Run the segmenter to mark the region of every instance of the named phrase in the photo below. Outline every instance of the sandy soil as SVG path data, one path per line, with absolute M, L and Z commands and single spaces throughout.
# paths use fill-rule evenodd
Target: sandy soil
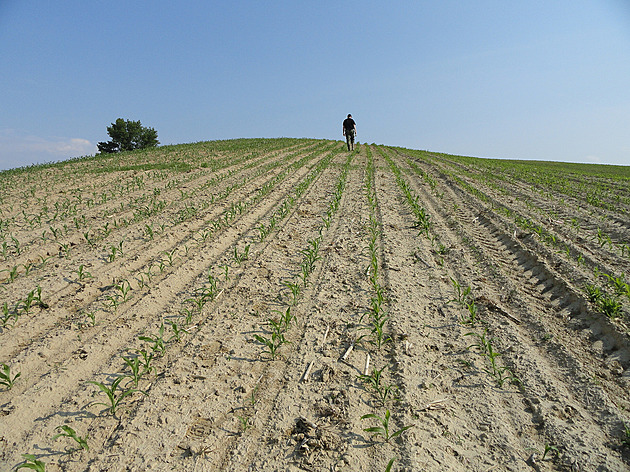
M 598 204 L 532 184 L 526 178 L 476 160 L 361 144 L 353 154 L 334 141 L 280 139 L 227 141 L 175 146 L 0 175 L 1 287 L 5 303 L 0 330 L 0 362 L 9 367 L 13 388 L 0 386 L 0 470 L 13 470 L 31 453 L 51 471 L 183 470 L 198 471 L 384 471 L 393 459 L 391 471 L 630 471 L 630 374 L 629 299 L 619 294 L 620 316 L 611 320 L 584 292 L 589 284 L 611 293 L 606 275 L 630 274 L 630 258 L 622 244 L 630 242 L 629 204 L 602 193 Z M 589 175 L 584 177 L 628 196 L 629 183 Z M 430 229 L 423 233 L 407 196 L 429 215 Z M 89 448 L 60 433 L 69 426 Z M 380 348 L 374 319 L 384 321 Z M 278 348 L 273 355 L 261 340 L 266 339 Z M 137 361 L 137 384 L 131 374 Z M 104 393 L 115 385 L 111 400 Z

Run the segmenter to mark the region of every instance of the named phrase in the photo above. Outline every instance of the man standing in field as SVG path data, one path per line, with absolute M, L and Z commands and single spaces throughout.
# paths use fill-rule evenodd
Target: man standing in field
M 354 150 L 354 139 L 356 135 L 356 122 L 352 119 L 352 115 L 348 114 L 346 119 L 343 122 L 343 134 L 346 138 L 347 145 L 349 150 L 347 151 Z

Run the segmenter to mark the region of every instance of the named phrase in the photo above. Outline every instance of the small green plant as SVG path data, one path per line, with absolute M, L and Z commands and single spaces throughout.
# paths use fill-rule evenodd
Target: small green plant
M 484 356 L 489 362 L 491 366 L 487 369 L 482 369 L 493 377 L 499 388 L 502 388 L 505 382 L 509 381 L 513 383 L 519 383 L 520 381 L 511 371 L 508 367 L 498 365 L 497 360 L 501 355 L 500 353 L 496 352 L 492 343 L 493 339 L 487 337 L 487 327 L 482 335 L 474 332 L 466 333 L 465 336 L 475 336 L 477 341 L 476 343 L 468 347 L 468 349 L 475 347 L 479 350 L 480 355 Z
M 110 249 L 110 253 L 108 256 L 108 261 L 110 262 L 114 262 L 116 259 L 116 255 L 118 251 L 118 249 L 117 247 L 112 245 Z
M 88 231 L 83 233 L 84 238 L 88 244 L 89 246 L 93 248 L 95 244 L 94 240 L 91 238 Z M 78 224 L 76 224 L 78 230 Z
M 109 302 L 110 307 L 111 307 L 114 312 L 117 311 L 118 306 L 122 303 L 120 296 L 116 293 L 112 295 L 108 295 L 106 298 Z
M 471 295 L 471 288 L 470 286 L 463 288 L 458 281 L 451 277 L 450 279 L 456 292 L 456 298 L 448 301 L 447 304 L 454 301 L 461 305 L 465 307 L 469 302 Z
M 146 374 L 150 374 L 156 369 L 150 364 L 154 357 L 154 353 L 149 353 L 144 349 L 141 350 L 136 350 L 136 354 L 137 353 L 141 359 L 141 365 L 143 369 L 142 375 Z
M 255 405 L 257 401 L 256 396 L 259 386 L 259 384 L 257 384 L 252 391 L 249 398 L 248 397 L 249 403 L 249 405 L 253 408 Z
M 48 309 L 49 305 L 45 302 L 43 301 L 42 296 L 42 288 L 38 285 L 36 288 L 37 295 L 34 295 L 34 301 L 36 301 L 38 306 L 43 309 Z
M 22 264 L 23 268 L 24 266 L 25 271 L 24 275 L 27 276 L 28 276 L 32 269 L 35 267 L 34 264 L 30 263 L 26 264 Z
M 237 417 L 239 420 L 240 426 L 240 430 L 241 434 L 245 433 L 251 426 L 250 419 L 250 417 L 237 415 Z
M 177 323 L 171 320 L 167 320 L 167 322 L 171 327 L 173 334 L 171 338 L 169 338 L 167 342 L 173 342 L 171 341 L 179 342 L 181 339 L 182 334 L 188 332 L 184 329 L 186 328 L 181 328 Z
M 466 348 L 470 349 L 476 347 L 481 355 L 486 355 L 488 351 L 488 345 L 490 344 L 490 340 L 486 336 L 487 332 L 487 328 L 485 328 L 483 334 L 479 334 L 475 332 L 470 332 L 465 334 L 465 336 L 472 336 L 476 339 L 476 343 L 471 345 Z
M 621 444 L 627 448 L 630 448 L 630 427 L 624 423 L 624 429 L 621 440 Z
M 412 425 L 405 426 L 394 432 L 390 432 L 390 412 L 387 408 L 384 419 L 375 414 L 371 414 L 363 415 L 360 419 L 376 419 L 380 422 L 382 426 L 371 427 L 363 430 L 366 432 L 373 433 L 377 436 L 382 436 L 385 441 L 388 442 L 395 437 L 399 436 L 407 430 L 414 426 Z
M 146 287 L 148 286 L 147 281 L 145 281 L 144 276 L 143 274 L 140 274 L 140 277 L 135 279 L 137 280 L 139 289 L 141 290 Z
M 60 248 L 60 252 L 59 256 L 69 258 L 72 247 L 70 243 L 61 243 Z
M 121 356 L 121 357 L 130 370 L 130 373 L 125 375 L 130 378 L 136 388 L 137 388 L 140 380 L 144 372 L 141 369 L 140 360 L 140 356 L 128 356 L 130 357 Z
M 163 254 L 167 257 L 168 265 L 172 267 L 175 263 L 175 254 L 177 249 L 176 248 L 171 251 L 164 251 L 164 253 Z
M 301 286 L 299 283 L 295 283 L 290 281 L 283 281 L 282 284 L 287 287 L 290 291 L 292 295 L 292 299 L 289 301 L 290 305 L 294 306 L 298 303 L 300 295 L 301 290 Z
M 478 312 L 476 304 L 474 300 L 469 300 L 471 301 L 467 301 L 465 305 L 468 311 L 468 316 L 463 316 L 460 320 L 461 323 L 465 325 L 469 325 L 472 327 L 474 327 L 478 320 Z
M 615 296 L 606 294 L 601 297 L 598 303 L 599 307 L 605 315 L 612 319 L 620 317 L 621 315 L 622 304 Z
M 13 236 L 11 236 L 11 238 L 14 244 L 14 248 L 16 252 L 17 256 L 21 254 L 21 245 L 18 239 Z
M 146 395 L 146 393 L 138 389 L 132 388 L 127 389 L 119 388 L 121 383 L 127 376 L 123 375 L 115 378 L 112 382 L 110 386 L 104 384 L 96 381 L 89 381 L 87 382 L 97 386 L 107 397 L 108 402 L 93 402 L 89 404 L 103 405 L 107 407 L 109 412 L 114 416 L 123 399 L 137 391 Z
M 553 452 L 557 454 L 559 452 L 557 447 L 553 445 L 549 444 L 545 444 L 545 446 L 543 454 L 541 460 L 544 461 L 548 453 Z
M 8 282 L 10 283 L 14 282 L 18 275 L 18 267 L 17 265 L 12 268 L 13 269 L 8 270 L 9 274 L 9 278 Z
M 86 278 L 91 278 L 93 277 L 90 272 L 86 271 L 85 270 L 85 265 L 81 264 L 77 270 L 76 270 L 72 272 L 77 273 L 78 278 L 79 282 Z
M 115 285 L 115 287 L 121 294 L 123 303 L 129 300 L 129 293 L 131 290 L 131 283 L 126 280 L 124 280 L 119 283 Z
M 86 318 L 89 321 L 83 322 L 84 321 L 79 322 L 79 328 L 81 328 L 85 326 L 92 326 L 92 327 L 96 326 L 96 312 L 92 311 L 93 312 L 84 312 L 82 313 Z
M 154 239 L 154 231 L 153 227 L 147 224 L 145 224 L 145 232 L 150 241 Z
M 62 431 L 51 438 L 53 441 L 61 437 L 67 437 L 74 440 L 78 444 L 79 448 L 84 450 L 89 451 L 89 448 L 87 442 L 87 435 L 84 439 L 78 435 L 74 429 L 69 426 L 65 425 L 60 426 L 56 429 Z M 67 449 L 67 452 L 70 453 L 79 449 Z
M 9 325 L 12 319 L 12 325 L 14 325 L 18 318 L 18 314 L 15 312 L 10 312 L 8 305 L 8 302 L 5 301 L 1 308 L 1 312 L 0 323 L 5 330 Z
M 291 308 L 290 305 L 284 312 L 273 310 L 280 315 L 280 319 L 281 327 L 282 331 L 287 331 L 290 327 L 291 322 L 295 320 L 297 324 L 297 319 L 295 315 L 291 313 Z
M 242 262 L 248 260 L 249 253 L 250 249 L 250 244 L 246 245 L 242 253 L 239 253 L 237 247 L 234 248 L 234 259 L 236 263 L 240 266 Z
M 284 334 L 276 331 L 274 331 L 269 338 L 259 335 L 255 334 L 253 335 L 256 340 L 261 343 L 266 347 L 266 351 L 263 351 L 263 353 L 268 352 L 272 360 L 274 360 L 278 354 L 278 349 L 284 344 L 289 342 L 284 338 Z
M 21 454 L 25 461 L 24 463 L 17 466 L 16 470 L 22 469 L 24 468 L 33 470 L 37 472 L 45 472 L 46 466 L 44 462 L 37 459 L 35 455 L 31 454 Z
M 601 299 L 603 295 L 602 291 L 600 287 L 593 285 L 589 284 L 584 287 L 584 289 L 588 298 L 590 302 L 594 303 L 598 303 L 600 299 Z
M 19 372 L 15 375 L 11 374 L 11 368 L 6 364 L 2 364 L 2 371 L 0 371 L 0 385 L 4 385 L 8 391 L 13 387 L 16 380 L 21 376 L 21 372 Z
M 152 349 L 154 353 L 161 355 L 165 353 L 167 341 L 164 338 L 164 333 L 165 327 L 163 322 L 159 327 L 158 333 L 155 337 L 145 336 L 139 336 L 138 339 L 144 341 L 148 342 L 153 343 Z
M 389 461 L 389 462 L 385 470 L 385 472 L 391 472 L 392 468 L 393 465 L 397 458 L 395 457 Z
M 388 385 L 382 382 L 382 373 L 386 367 L 384 367 L 379 370 L 374 369 L 371 375 L 362 374 L 358 376 L 359 380 L 369 386 L 373 390 L 382 406 L 384 406 L 389 399 L 398 400 L 396 394 L 398 387 L 394 385 Z
M 383 345 L 391 341 L 391 337 L 385 334 L 384 329 L 385 323 L 390 319 L 382 312 L 375 316 L 373 315 L 370 319 L 370 324 L 366 327 L 362 328 L 370 331 L 372 338 L 369 342 L 377 346 L 380 351 Z
M 44 256 L 40 255 L 40 263 L 42 267 L 45 267 L 47 263 L 52 257 L 53 256 Z

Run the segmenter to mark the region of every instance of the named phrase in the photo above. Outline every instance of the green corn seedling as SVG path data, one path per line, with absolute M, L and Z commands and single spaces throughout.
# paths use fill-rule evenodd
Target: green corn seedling
M 23 264 L 22 266 L 24 267 L 25 271 L 24 275 L 27 276 L 28 276 L 30 272 L 34 267 L 35 266 L 31 263 L 27 264 Z
M 136 350 L 136 352 L 140 357 L 142 361 L 143 372 L 142 375 L 147 374 L 151 374 L 155 369 L 151 364 L 155 353 L 149 353 L 143 349 L 141 350 Z
M 116 259 L 116 255 L 118 251 L 118 248 L 115 246 L 111 246 L 110 250 L 110 254 L 108 256 L 108 261 L 110 262 L 114 262 Z
M 382 406 L 384 406 L 389 399 L 398 400 L 396 393 L 399 387 L 392 385 L 388 385 L 382 382 L 382 372 L 384 371 L 385 367 L 379 370 L 374 369 L 371 375 L 362 374 L 358 376 L 358 379 L 369 386 L 375 393 Z
M 147 224 L 145 224 L 145 234 L 148 236 L 149 240 L 153 240 L 154 238 L 154 232 L 153 227 Z
M 48 309 L 49 305 L 43 301 L 42 296 L 42 290 L 39 284 L 36 288 L 37 295 L 34 298 L 40 308 L 44 309 Z
M 46 466 L 44 462 L 37 459 L 35 455 L 31 454 L 21 454 L 25 461 L 24 463 L 17 466 L 16 470 L 22 469 L 24 468 L 36 471 L 37 472 L 45 472 Z
M 84 232 L 83 234 L 84 238 L 90 247 L 94 247 L 95 243 L 93 239 L 90 237 L 89 232 Z M 77 228 L 78 230 L 78 226 L 77 224 Z
M 153 343 L 152 349 L 154 353 L 162 355 L 165 353 L 167 341 L 164 340 L 164 333 L 165 327 L 163 322 L 159 327 L 158 333 L 155 337 L 143 336 L 139 336 L 138 339 L 144 341 L 148 342 Z
M 61 243 L 60 252 L 60 257 L 70 258 L 70 253 L 72 248 L 70 244 L 68 243 Z
M 40 255 L 40 263 L 41 267 L 45 267 L 47 263 L 52 257 L 53 256 L 48 256 L 48 257 Z
M 10 269 L 9 272 L 9 283 L 10 283 L 14 282 L 18 275 L 18 267 L 17 265 Z
M 471 288 L 470 286 L 463 288 L 458 281 L 451 277 L 450 279 L 456 292 L 457 297 L 447 302 L 448 303 L 455 301 L 462 306 L 466 306 L 468 303 L 471 296 Z
M 621 444 L 627 448 L 630 448 L 630 427 L 624 423 L 624 430 L 622 434 L 621 443 Z
M 485 356 L 489 351 L 490 339 L 486 338 L 487 330 L 488 329 L 484 329 L 484 331 L 481 335 L 477 333 L 473 332 L 466 333 L 465 336 L 471 336 L 475 337 L 477 342 L 467 347 L 467 349 L 471 349 L 472 347 L 476 347 L 481 355 Z
M 469 302 L 466 302 L 466 307 L 468 310 L 468 316 L 464 317 L 460 320 L 462 324 L 467 325 L 474 327 L 478 319 L 478 312 L 477 307 L 474 300 L 470 300 Z
M 363 415 L 360 419 L 376 419 L 380 422 L 382 426 L 372 427 L 364 429 L 365 432 L 373 433 L 377 436 L 382 436 L 385 441 L 388 442 L 395 437 L 399 436 L 407 430 L 414 426 L 412 425 L 405 426 L 395 431 L 390 433 L 390 412 L 387 408 L 384 419 L 375 414 L 371 414 Z
M 185 307 L 180 310 L 180 314 L 185 317 L 184 325 L 185 324 L 186 325 L 190 324 L 195 313 L 195 311 Z
M 96 381 L 89 381 L 87 382 L 97 386 L 107 397 L 108 402 L 92 402 L 91 404 L 103 405 L 108 408 L 108 411 L 114 416 L 123 399 L 136 392 L 142 393 L 146 395 L 146 393 L 140 390 L 133 388 L 125 389 L 119 388 L 120 384 L 127 376 L 123 376 L 119 376 L 114 379 L 110 386 L 104 384 Z
M 92 312 L 84 312 L 85 317 L 90 321 L 87 323 L 84 324 L 88 324 L 93 327 L 96 326 L 96 321 L 95 316 L 96 318 L 96 314 L 93 310 Z M 83 326 L 84 326 L 81 322 L 80 327 Z
M 13 236 L 11 236 L 11 238 L 14 244 L 14 248 L 18 256 L 19 255 L 21 254 L 21 245 L 18 239 Z
M 108 295 L 106 298 L 109 302 L 110 306 L 113 310 L 114 312 L 117 311 L 118 306 L 121 304 L 120 296 L 116 293 L 112 295 Z
M 123 303 L 129 300 L 129 293 L 131 290 L 131 285 L 127 280 L 123 280 L 118 284 L 115 285 L 115 287 L 121 294 Z
M 13 387 L 16 380 L 21 376 L 21 372 L 16 373 L 18 374 L 12 375 L 10 367 L 6 364 L 2 364 L 2 369 L 0 372 L 0 385 L 4 386 L 8 391 Z
M 604 295 L 599 299 L 598 304 L 599 307 L 605 315 L 612 319 L 621 317 L 622 304 L 615 296 L 609 295 Z
M 388 342 L 391 341 L 391 337 L 385 335 L 384 331 L 384 327 L 385 323 L 390 319 L 386 316 L 382 316 L 378 318 L 372 318 L 371 323 L 371 332 L 373 339 L 371 342 L 376 345 L 379 351 L 383 345 Z
M 122 355 L 121 357 L 130 370 L 130 374 L 127 374 L 127 377 L 131 379 L 135 387 L 137 388 L 138 384 L 141 379 L 144 372 L 141 369 L 140 361 L 140 357 L 136 356 L 131 356 L 127 357 Z
M 35 300 L 35 291 L 30 291 L 27 295 L 26 299 L 22 300 L 22 308 L 25 314 L 29 314 L 32 307 Z
M 84 438 L 79 436 L 74 429 L 69 426 L 65 425 L 58 426 L 57 429 L 62 431 L 51 438 L 53 441 L 61 437 L 66 437 L 71 439 L 76 442 L 80 449 L 85 449 L 83 450 L 89 451 L 89 447 L 87 443 L 87 436 Z M 71 449 L 66 452 L 70 453 L 75 451 L 79 449 Z
M 286 331 L 289 329 L 291 322 L 295 320 L 295 321 L 297 325 L 297 317 L 293 314 L 291 312 L 291 307 L 287 307 L 287 309 L 283 312 L 277 312 L 279 313 L 281 317 L 281 321 L 283 325 L 284 330 Z
M 545 446 L 543 454 L 541 460 L 544 461 L 548 453 L 553 452 L 557 454 L 559 452 L 557 447 L 553 445 L 549 444 L 545 444 Z
M 239 254 L 237 246 L 234 249 L 234 259 L 236 263 L 240 266 L 242 262 L 248 260 L 248 257 L 250 249 L 250 244 L 246 245 L 243 252 Z
M 610 284 L 614 290 L 616 295 L 620 296 L 626 293 L 628 289 L 628 285 L 625 281 L 625 274 L 622 273 L 622 275 L 616 277 L 612 275 L 608 274 L 604 274 L 608 279 Z
M 271 336 L 271 338 L 267 338 L 256 334 L 253 335 L 256 340 L 261 343 L 265 346 L 267 350 L 262 352 L 268 352 L 270 355 L 272 360 L 276 359 L 278 349 L 284 344 L 289 342 L 284 338 L 284 334 L 274 331 Z
M 294 306 L 298 303 L 300 295 L 301 290 L 301 286 L 299 283 L 295 283 L 290 281 L 283 281 L 282 284 L 289 289 L 292 295 L 292 299 L 290 301 L 290 305 Z
M 589 284 L 587 285 L 586 285 L 584 289 L 588 298 L 590 302 L 594 303 L 598 303 L 602 297 L 603 293 L 600 287 L 593 285 Z
M 171 341 L 179 342 L 183 333 L 187 333 L 187 331 L 179 326 L 176 322 L 167 319 L 167 323 L 170 325 L 173 332 L 173 337 L 169 338 L 167 342 L 173 342 Z
M 167 258 L 169 266 L 173 266 L 175 262 L 175 257 L 176 249 L 171 250 L 173 251 L 164 251 L 164 253 L 163 253 Z
M 250 417 L 237 415 L 238 420 L 239 418 L 240 428 L 241 434 L 245 433 L 249 428 L 251 426 L 250 421 Z
M 142 273 L 139 278 L 135 278 L 138 283 L 139 290 L 140 289 L 142 289 L 148 286 L 147 280 L 146 282 Z

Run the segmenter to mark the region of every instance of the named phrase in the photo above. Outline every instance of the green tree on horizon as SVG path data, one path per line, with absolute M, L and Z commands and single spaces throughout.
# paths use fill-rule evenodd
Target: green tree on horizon
M 107 128 L 107 132 L 111 139 L 109 142 L 98 142 L 98 148 L 99 152 L 106 153 L 112 153 L 152 147 L 156 147 L 159 143 L 157 139 L 157 132 L 154 128 L 143 127 L 140 121 L 123 120 L 123 118 L 119 118 Z

